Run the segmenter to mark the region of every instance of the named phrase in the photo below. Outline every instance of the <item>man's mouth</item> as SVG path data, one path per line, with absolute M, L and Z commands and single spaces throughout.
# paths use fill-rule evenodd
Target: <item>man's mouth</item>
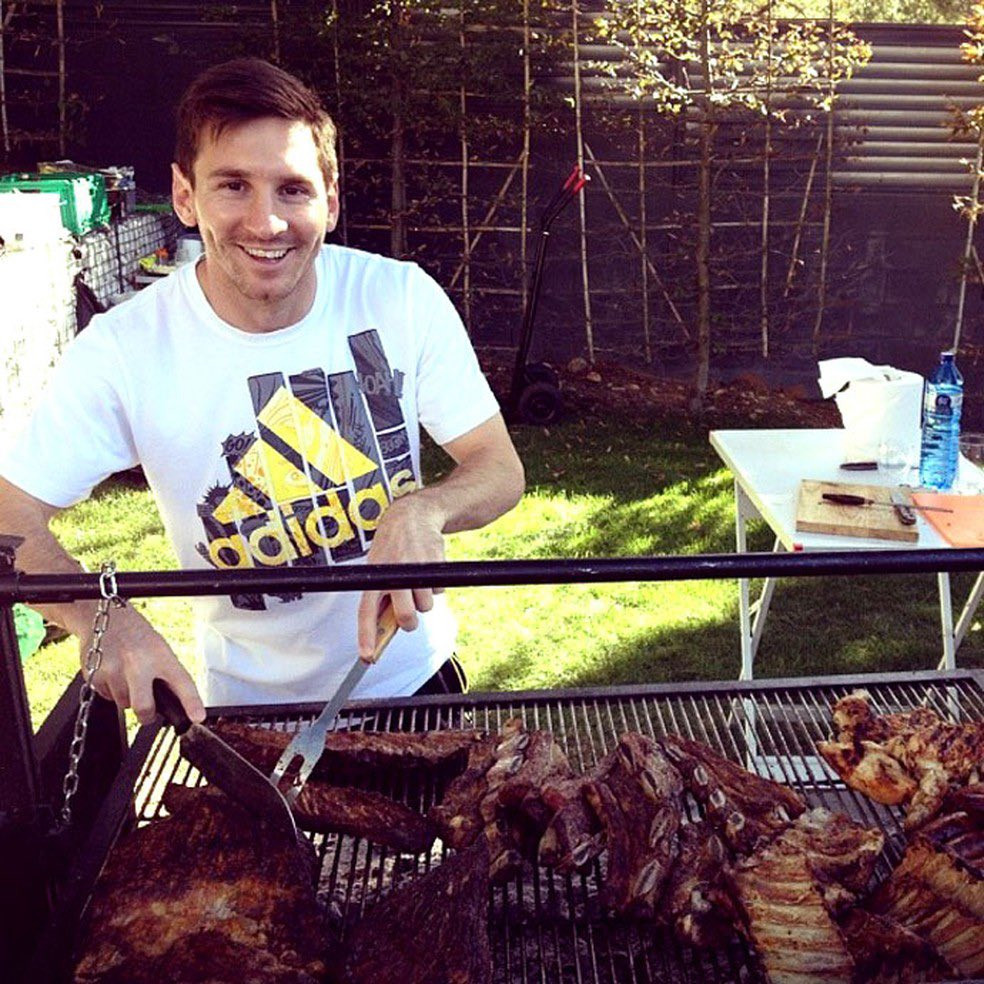
M 276 261 L 281 259 L 287 255 L 289 248 L 266 249 L 244 246 L 240 246 L 248 255 L 256 259 L 268 261 Z

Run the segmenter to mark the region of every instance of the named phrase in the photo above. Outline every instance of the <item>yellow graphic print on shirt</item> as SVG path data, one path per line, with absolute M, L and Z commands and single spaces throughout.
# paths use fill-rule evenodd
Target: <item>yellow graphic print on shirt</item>
M 212 565 L 220 569 L 322 565 L 353 559 L 367 552 L 380 517 L 391 500 L 417 487 L 400 399 L 404 376 L 399 370 L 391 371 L 376 332 L 371 330 L 348 339 L 357 370 L 331 374 L 317 368 L 289 376 L 273 372 L 248 379 L 257 430 L 227 437 L 221 448 L 231 481 L 210 487 L 197 507 L 207 539 L 196 548 Z M 258 595 L 235 595 L 232 600 L 238 608 L 265 609 L 267 599 Z M 276 595 L 284 602 L 299 597 L 295 592 Z

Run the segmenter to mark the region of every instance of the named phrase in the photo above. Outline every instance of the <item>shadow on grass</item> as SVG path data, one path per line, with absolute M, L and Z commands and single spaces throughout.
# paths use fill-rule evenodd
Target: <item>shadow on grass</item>
M 901 673 L 935 669 L 941 655 L 938 593 L 934 575 L 892 577 L 787 579 L 778 584 L 754 667 L 756 678 L 829 676 L 882 672 Z M 536 652 L 529 649 L 498 656 L 479 654 L 472 682 L 475 690 L 511 690 L 544 687 L 555 688 L 737 679 L 740 667 L 737 602 L 727 618 L 714 618 L 694 626 L 671 626 L 641 631 L 568 661 L 564 653 Z M 957 655 L 957 667 L 984 669 L 984 638 L 979 616 Z M 959 612 L 973 581 L 971 576 L 962 576 L 953 582 L 954 607 Z M 551 680 L 545 683 L 543 661 L 549 659 Z M 462 652 L 466 665 L 472 664 L 467 651 Z

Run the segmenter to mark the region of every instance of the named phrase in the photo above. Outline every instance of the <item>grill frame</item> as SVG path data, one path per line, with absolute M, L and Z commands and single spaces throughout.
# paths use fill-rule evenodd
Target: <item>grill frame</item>
M 869 691 L 879 711 L 910 709 L 927 695 L 933 708 L 949 719 L 984 720 L 984 670 L 956 670 L 945 673 L 930 671 L 899 676 L 891 673 L 746 681 L 700 682 L 445 695 L 350 702 L 337 724 L 364 730 L 392 731 L 464 726 L 496 731 L 509 716 L 520 715 L 528 727 L 552 730 L 576 769 L 587 769 L 623 731 L 637 730 L 656 738 L 670 731 L 701 740 L 746 766 L 751 758 L 756 771 L 788 783 L 813 806 L 824 805 L 883 829 L 887 843 L 876 874 L 883 877 L 905 849 L 899 809 L 878 805 L 847 787 L 813 756 L 800 754 L 831 731 L 829 708 L 834 699 L 861 687 Z M 664 931 L 602 914 L 597 902 L 599 862 L 585 874 L 560 875 L 538 868 L 491 891 L 490 926 L 496 982 L 689 982 L 732 982 L 758 980 L 749 951 L 739 942 L 706 955 L 680 946 Z M 65 980 L 71 938 L 103 864 L 122 832 L 157 815 L 160 793 L 169 780 L 201 782 L 194 769 L 178 755 L 174 734 L 157 723 L 140 729 L 68 882 L 62 904 L 43 940 L 29 980 Z M 347 836 L 313 836 L 322 867 L 321 891 L 340 913 L 333 924 L 343 932 L 374 898 L 394 885 L 429 869 L 443 853 L 440 843 L 430 854 L 411 858 Z M 318 714 L 320 703 L 215 708 L 209 719 L 231 718 L 291 731 Z M 425 783 L 420 789 L 402 789 L 422 809 L 436 792 Z M 385 776 L 379 788 L 400 796 Z M 687 815 L 698 816 L 691 801 Z

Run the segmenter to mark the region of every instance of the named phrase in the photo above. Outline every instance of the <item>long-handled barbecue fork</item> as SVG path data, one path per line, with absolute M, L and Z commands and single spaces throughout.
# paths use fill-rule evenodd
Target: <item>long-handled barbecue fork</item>
M 318 716 L 311 724 L 297 732 L 280 757 L 270 777 L 273 785 L 281 790 L 290 805 L 294 806 L 314 767 L 324 751 L 326 735 L 354 689 L 370 666 L 377 662 L 399 627 L 391 604 L 388 600 L 377 620 L 375 647 L 369 660 L 358 658 L 335 693 Z M 302 760 L 298 772 L 290 774 L 289 785 L 280 783 L 288 770 L 298 757 Z

